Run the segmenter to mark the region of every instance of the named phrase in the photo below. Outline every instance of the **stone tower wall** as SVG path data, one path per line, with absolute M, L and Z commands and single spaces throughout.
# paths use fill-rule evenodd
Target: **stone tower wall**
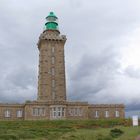
M 66 90 L 65 75 L 65 71 L 64 52 L 64 46 L 66 39 L 66 37 L 62 35 L 60 35 L 58 31 L 54 31 L 48 30 L 42 33 L 39 39 L 38 47 L 39 49 L 39 67 L 38 86 L 38 100 L 43 100 L 47 101 L 56 100 L 66 100 Z

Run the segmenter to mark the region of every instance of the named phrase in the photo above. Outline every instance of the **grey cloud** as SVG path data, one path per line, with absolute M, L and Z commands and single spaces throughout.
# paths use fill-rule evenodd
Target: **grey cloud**
M 1 78 L 0 85 L 0 90 L 1 102 L 24 102 L 26 100 L 34 99 L 36 97 L 37 91 L 36 93 L 37 87 L 37 81 L 35 73 L 35 70 L 26 66 L 25 67 L 21 66 L 23 67 L 14 68 L 6 70 L 5 70 L 4 74 Z
M 140 77 L 140 68 L 136 68 L 133 66 L 128 66 L 125 70 L 124 72 L 126 72 L 124 73 L 133 78 L 139 79 Z
M 107 86 L 109 81 L 114 80 L 115 77 L 114 77 L 117 73 L 117 69 L 119 68 L 119 64 L 116 59 L 116 55 L 112 55 L 114 54 L 113 51 L 109 50 L 108 51 L 108 48 L 98 54 L 97 54 L 93 56 L 89 56 L 88 54 L 83 56 L 78 66 L 74 66 L 76 67 L 75 71 L 71 71 L 72 75 L 70 75 L 70 87 L 69 87 L 71 95 L 72 98 L 81 99 L 89 99 L 91 95 L 97 94 L 102 90 L 106 89 Z M 90 99 L 94 101 L 94 98 Z M 98 101 L 97 101 L 95 102 L 100 102 Z

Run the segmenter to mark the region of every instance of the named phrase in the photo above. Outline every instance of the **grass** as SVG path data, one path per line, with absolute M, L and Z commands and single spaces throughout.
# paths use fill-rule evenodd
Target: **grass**
M 140 127 L 131 127 L 131 122 L 129 119 L 125 119 L 119 120 L 115 119 L 113 120 L 68 120 L 48 121 L 1 121 L 0 124 L 0 140 L 133 140 L 137 137 L 136 136 L 140 135 Z M 114 128 L 117 128 L 122 130 L 124 133 L 119 138 L 113 139 L 110 135 L 110 130 Z

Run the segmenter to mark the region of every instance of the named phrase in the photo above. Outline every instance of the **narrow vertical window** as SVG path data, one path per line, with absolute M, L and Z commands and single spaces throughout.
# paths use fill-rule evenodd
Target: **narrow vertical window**
M 62 111 L 62 116 L 65 116 L 65 108 L 63 106 Z
M 55 62 L 55 57 L 52 57 L 51 59 L 51 63 L 54 64 Z
M 55 85 L 55 80 L 52 80 L 52 86 L 54 89 Z
M 105 117 L 108 118 L 109 116 L 109 111 L 105 111 Z
M 53 46 L 52 48 L 52 53 L 56 52 L 55 51 L 55 48 Z
M 119 111 L 115 111 L 115 117 L 119 117 L 120 116 Z
M 98 111 L 95 111 L 95 118 L 98 118 L 99 116 Z
M 58 109 L 58 117 L 61 117 L 62 108 L 60 107 L 56 108 Z
M 55 91 L 52 91 L 52 97 L 54 101 L 55 98 Z
M 55 75 L 55 69 L 53 67 L 51 70 L 52 75 Z
M 55 119 L 57 115 L 56 114 L 56 107 L 54 107 L 53 110 L 53 116 Z

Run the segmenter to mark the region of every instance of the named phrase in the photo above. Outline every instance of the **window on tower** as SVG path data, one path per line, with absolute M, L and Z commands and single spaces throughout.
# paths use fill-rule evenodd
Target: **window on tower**
M 55 75 L 55 69 L 53 67 L 51 70 L 52 75 Z
M 54 101 L 55 98 L 55 91 L 52 91 L 52 97 Z
M 55 51 L 54 45 L 52 48 L 52 53 L 56 52 Z
M 51 62 L 53 65 L 55 62 L 55 57 L 52 57 Z
M 54 89 L 55 85 L 55 80 L 52 80 L 52 86 Z

